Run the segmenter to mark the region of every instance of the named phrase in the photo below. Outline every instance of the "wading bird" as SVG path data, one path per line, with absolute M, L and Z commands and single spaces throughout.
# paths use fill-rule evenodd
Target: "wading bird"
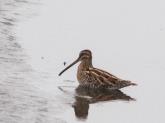
M 121 79 L 103 70 L 93 67 L 92 62 L 92 54 L 90 50 L 83 50 L 79 53 L 79 57 L 71 64 L 59 73 L 59 76 L 68 69 L 78 62 L 81 62 L 78 67 L 77 76 L 77 78 L 79 82 L 80 86 L 95 89 L 103 88 L 114 89 L 119 89 L 128 86 L 132 85 L 136 85 L 136 84 L 131 82 L 131 81 Z

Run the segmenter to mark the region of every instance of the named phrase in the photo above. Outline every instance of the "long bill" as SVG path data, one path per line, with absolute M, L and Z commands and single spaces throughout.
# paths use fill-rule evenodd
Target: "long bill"
M 78 62 L 79 62 L 79 58 L 76 60 L 63 70 L 59 73 L 59 77 L 61 75 L 67 70 Z

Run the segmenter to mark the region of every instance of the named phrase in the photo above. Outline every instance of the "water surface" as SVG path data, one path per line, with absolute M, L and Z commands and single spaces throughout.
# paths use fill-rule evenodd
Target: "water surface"
M 31 122 L 38 123 L 50 123 L 59 122 L 75 123 L 79 122 L 92 123 L 108 122 L 123 123 L 134 123 L 145 122 L 156 123 L 158 122 L 163 123 L 165 110 L 164 106 L 165 100 L 164 93 L 165 55 L 164 34 L 165 20 L 163 3 L 156 1 L 139 1 L 135 2 L 125 1 L 96 1 L 98 0 L 83 1 L 71 0 L 73 1 L 62 0 L 58 1 L 50 0 L 45 1 L 19 0 L 3 0 L 0 4 L 0 71 L 1 75 L 0 80 L 0 122 L 5 123 L 25 123 Z M 93 53 L 93 66 L 104 69 L 112 73 L 121 78 L 131 80 L 139 85 L 138 86 L 125 88 L 120 91 L 109 92 L 103 92 L 88 90 L 76 89 L 78 85 L 76 74 L 77 66 L 75 66 L 63 74 L 60 78 L 57 74 L 65 67 L 63 63 L 69 64 L 77 58 L 79 53 L 82 49 L 90 49 Z

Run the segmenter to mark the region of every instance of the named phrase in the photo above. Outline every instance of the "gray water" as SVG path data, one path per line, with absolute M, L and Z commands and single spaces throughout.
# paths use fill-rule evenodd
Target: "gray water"
M 75 123 L 79 122 L 92 123 L 108 122 L 121 123 L 137 123 L 141 122 L 160 123 L 165 123 L 164 117 L 165 109 L 164 105 L 165 101 L 164 89 L 165 73 L 165 42 L 164 30 L 165 24 L 164 7 L 164 3 L 160 1 L 139 1 L 135 2 L 127 1 L 96 1 L 98 0 L 80 1 L 75 0 L 71 1 L 63 0 L 58 1 L 50 0 L 1 0 L 0 3 L 0 91 L 0 123 Z M 119 91 L 107 92 L 87 90 L 77 88 L 78 84 L 76 77 L 76 72 L 77 66 L 75 66 L 63 74 L 60 78 L 57 74 L 65 67 L 63 63 L 66 62 L 67 65 L 77 58 L 79 53 L 82 49 L 90 49 L 93 54 L 93 63 L 95 67 L 104 69 L 112 73 L 121 78 L 131 80 L 139 85 L 137 86 L 124 88 Z

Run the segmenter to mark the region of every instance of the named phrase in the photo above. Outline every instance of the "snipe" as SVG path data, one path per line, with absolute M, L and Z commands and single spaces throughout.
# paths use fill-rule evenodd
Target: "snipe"
M 130 82 L 132 81 L 123 80 L 103 70 L 98 69 L 93 67 L 92 62 L 92 54 L 90 50 L 85 50 L 81 51 L 77 60 L 76 60 L 71 64 L 59 73 L 59 76 L 68 69 L 75 64 L 80 61 L 81 62 L 79 66 L 78 65 L 77 78 L 79 82 L 80 86 L 91 88 L 98 88 L 96 89 L 102 88 L 115 89 L 119 89 L 128 86 L 132 85 L 136 85 L 137 84 Z

